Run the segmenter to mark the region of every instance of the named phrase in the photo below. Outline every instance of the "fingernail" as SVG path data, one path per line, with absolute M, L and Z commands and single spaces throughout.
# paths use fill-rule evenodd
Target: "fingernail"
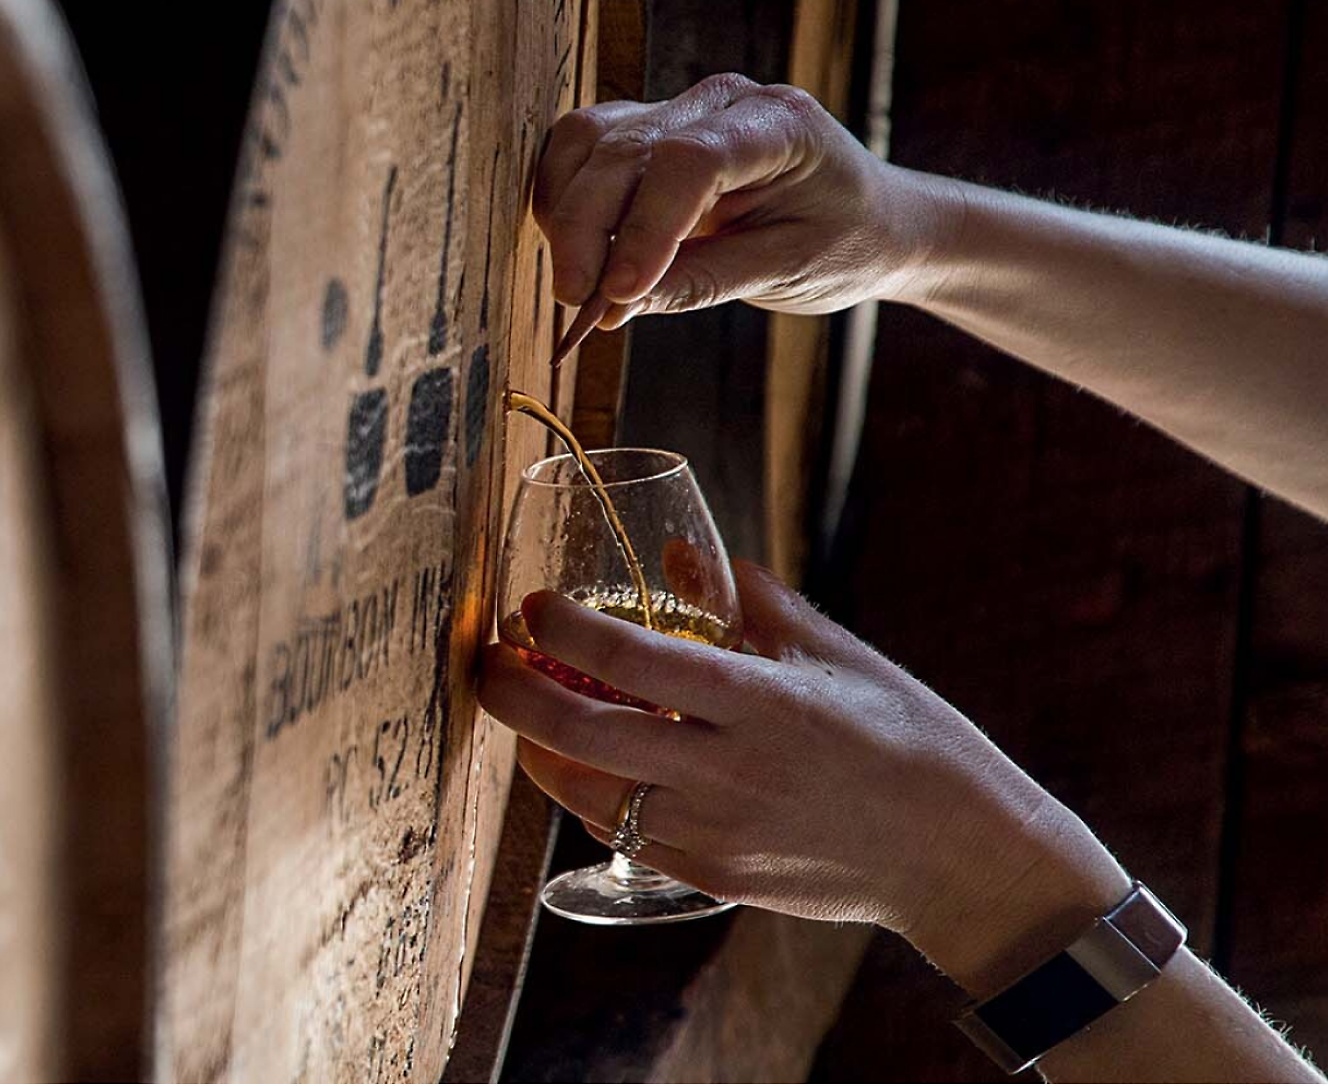
M 613 301 L 624 303 L 634 300 L 638 292 L 638 271 L 632 264 L 620 263 L 607 273 L 601 286 L 602 292 Z
M 620 328 L 633 318 L 647 309 L 647 303 L 644 299 L 627 305 L 617 305 L 609 311 L 599 327 L 607 331 L 612 331 Z
M 555 273 L 554 294 L 564 304 L 572 306 L 581 306 L 594 290 L 594 283 L 577 270 L 560 271 Z
M 557 599 L 559 594 L 548 590 L 539 590 L 528 594 L 522 599 L 521 609 L 523 617 L 526 621 L 528 632 L 538 641 L 536 627 L 540 625 L 543 613 L 549 603 Z

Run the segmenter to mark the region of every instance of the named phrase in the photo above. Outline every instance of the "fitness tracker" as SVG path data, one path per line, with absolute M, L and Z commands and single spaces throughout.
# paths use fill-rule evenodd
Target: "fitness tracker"
M 966 1008 L 954 1023 L 1009 1075 L 1026 1069 L 1057 1044 L 1082 1031 L 1108 1011 L 1128 999 L 1156 978 L 1185 940 L 1187 930 L 1147 888 L 1136 881 L 1129 895 L 1075 942 L 995 996 Z

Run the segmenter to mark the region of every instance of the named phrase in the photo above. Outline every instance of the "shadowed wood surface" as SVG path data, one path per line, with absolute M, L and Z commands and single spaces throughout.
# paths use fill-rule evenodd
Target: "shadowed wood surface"
M 586 449 L 616 446 L 623 409 L 631 338 L 629 325 L 611 332 L 593 330 L 580 347 L 571 427 Z M 643 100 L 649 23 L 645 0 L 600 0 L 595 99 L 599 101 Z
M 731 917 L 636 931 L 592 929 L 544 914 L 541 919 L 503 1078 L 508 1081 L 796 1081 L 805 1075 L 822 1034 L 830 1027 L 863 945 L 862 930 L 835 928 L 743 909 Z M 733 554 L 759 558 L 765 547 L 764 466 L 766 315 L 743 306 L 727 306 L 710 312 L 634 321 L 631 364 L 621 429 L 623 443 L 675 448 L 690 457 Z M 701 4 L 671 0 L 650 5 L 650 64 L 646 92 L 652 101 L 679 93 L 707 74 L 735 69 L 766 83 L 784 81 L 794 5 Z M 565 819 L 553 865 L 559 870 L 602 859 L 603 851 L 575 823 Z
M 303 0 L 274 7 L 233 202 L 213 328 L 187 535 L 184 684 L 172 757 L 158 1073 L 169 1078 L 437 1080 L 453 1044 L 482 921 L 513 766 L 513 737 L 478 715 L 469 686 L 474 649 L 486 637 L 504 479 L 543 452 L 543 433 L 523 425 L 506 438 L 501 396 L 508 381 L 544 395 L 555 319 L 545 250 L 527 211 L 530 177 L 546 125 L 575 102 L 593 65 L 594 5 L 410 1 L 370 8 L 331 0 Z
M 0 396 L 0 553 L 4 616 L 0 628 L 0 684 L 4 690 L 4 774 L 0 799 L 0 1078 L 138 1079 L 145 1074 L 143 1042 L 149 991 L 149 859 L 151 752 L 164 724 L 172 662 L 168 591 L 169 557 L 159 436 L 136 282 L 119 201 L 74 53 L 58 15 L 41 0 L 3 0 L 0 5 Z
M 60 929 L 65 910 L 61 891 L 59 841 L 62 786 L 58 738 L 62 728 L 56 677 L 58 661 L 52 618 L 59 604 L 51 562 L 53 528 L 42 462 L 42 435 L 36 419 L 35 390 L 23 356 L 22 325 L 11 257 L 0 247 L 0 653 L 0 695 L 7 710 L 0 722 L 0 744 L 8 754 L 0 763 L 0 983 L 0 1079 L 9 1082 L 49 1079 L 58 1075 L 62 985 L 55 965 L 63 949 Z
M 1258 498 L 1251 524 L 1247 650 L 1242 663 L 1243 699 L 1234 749 L 1239 763 L 1231 785 L 1233 808 L 1221 966 L 1274 1016 L 1292 1025 L 1291 1041 L 1308 1046 L 1321 1062 L 1328 1059 L 1328 888 L 1328 853 L 1323 844 L 1328 817 L 1328 560 L 1328 527 L 1270 497 Z M 1328 60 L 1321 45 L 1328 40 L 1328 7 L 1300 0 L 1288 6 L 1286 83 L 1277 187 L 1274 193 L 1272 229 L 1275 242 L 1292 248 L 1322 250 L 1328 234 Z
M 1076 810 L 1188 924 L 1195 949 L 1211 954 L 1222 921 L 1221 871 L 1229 793 L 1232 713 L 1239 711 L 1242 571 L 1247 563 L 1246 490 L 1240 483 L 1092 398 L 1057 384 L 917 314 L 883 308 L 865 437 L 839 556 L 848 574 L 836 599 L 836 613 L 973 717 L 1032 774 Z M 1231 3 L 962 5 L 945 10 L 908 0 L 900 5 L 891 156 L 902 164 L 1258 238 L 1273 215 L 1287 7 Z M 961 996 L 897 941 L 880 936 L 817 1063 L 818 1082 L 872 1075 L 898 1081 L 989 1081 L 993 1068 L 946 1025 Z M 1285 901 L 1321 897 L 1303 873 L 1278 864 L 1279 882 L 1265 891 Z M 1255 588 L 1254 614 L 1260 614 L 1266 589 Z
M 772 313 L 768 316 L 764 426 L 765 549 L 768 566 L 788 584 L 802 586 L 810 549 L 810 504 L 825 422 L 825 399 L 832 331 L 831 316 Z M 848 116 L 859 5 L 848 0 L 800 0 L 795 5 L 786 82 L 809 91 L 841 123 L 851 123 Z
M 692 314 L 641 318 L 632 322 L 632 357 L 620 434 L 626 444 L 675 449 L 687 456 L 708 499 L 731 556 L 761 560 L 765 551 L 763 422 L 767 315 L 747 306 L 729 305 Z M 652 0 L 645 96 L 651 101 L 674 97 L 708 75 L 737 70 L 759 82 L 780 82 L 785 78 L 794 6 L 792 0 L 761 4 L 729 0 Z

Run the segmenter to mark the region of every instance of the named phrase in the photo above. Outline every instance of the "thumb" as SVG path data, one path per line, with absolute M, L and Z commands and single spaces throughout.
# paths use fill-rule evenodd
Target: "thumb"
M 771 571 L 754 563 L 739 560 L 732 564 L 743 617 L 744 637 L 759 654 L 772 659 L 796 659 L 810 656 L 829 661 L 845 661 L 869 650 L 844 629 L 816 610 L 811 603 L 785 584 Z
M 737 300 L 761 299 L 762 304 L 789 295 L 794 288 L 794 275 L 789 271 L 794 244 L 791 232 L 779 227 L 691 238 L 683 241 L 666 272 L 646 296 L 634 302 L 613 306 L 600 327 L 616 328 L 637 315 L 689 312 Z

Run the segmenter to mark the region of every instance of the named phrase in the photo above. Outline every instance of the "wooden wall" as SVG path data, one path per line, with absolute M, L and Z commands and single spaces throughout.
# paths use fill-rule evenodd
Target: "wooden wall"
M 1192 944 L 1293 1028 L 1292 1039 L 1328 1054 L 1328 852 L 1321 843 L 1328 814 L 1328 609 L 1328 531 L 1103 405 L 910 311 L 883 310 L 867 426 L 838 555 L 844 575 L 834 594 L 835 613 L 952 700 L 1099 832 L 1135 874 L 1150 883 L 1190 926 Z M 890 157 L 904 165 L 1160 219 L 1308 248 L 1326 230 L 1328 73 L 1323 5 L 1197 1 L 1053 3 L 900 2 Z M 900 942 L 881 934 L 818 1058 L 817 1080 L 989 1081 L 994 1070 L 946 1025 L 960 996 Z

